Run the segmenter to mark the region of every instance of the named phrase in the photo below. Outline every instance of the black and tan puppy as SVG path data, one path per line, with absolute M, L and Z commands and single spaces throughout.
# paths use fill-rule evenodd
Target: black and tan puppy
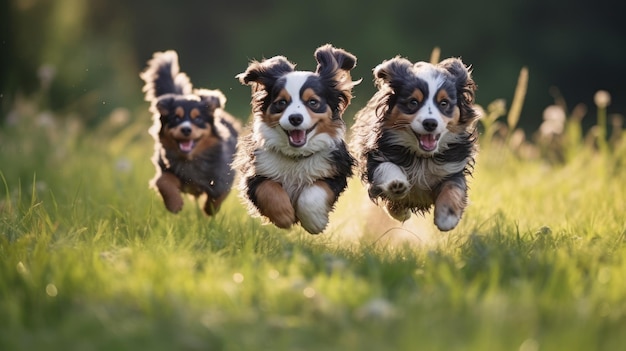
M 140 76 L 145 82 L 143 89 L 147 101 L 151 102 L 150 110 L 153 114 L 153 125 L 149 131 L 155 141 L 155 153 L 153 159 L 156 169 L 156 175 L 150 183 L 161 195 L 168 210 L 174 213 L 179 212 L 183 206 L 182 193 L 187 193 L 197 198 L 206 197 L 203 207 L 206 214 L 211 215 L 215 214 L 231 189 L 235 173 L 231 168 L 236 147 L 238 131 L 238 122 L 224 110 L 225 98 L 219 90 L 194 89 L 187 75 L 179 71 L 178 57 L 176 51 L 156 52 Z
M 342 116 L 352 97 L 351 90 L 357 82 L 353 82 L 349 72 L 356 66 L 356 58 L 344 50 L 325 45 L 314 51 L 318 66 L 315 72 L 293 70 L 296 66 L 280 55 L 260 62 L 252 61 L 246 71 L 237 76 L 241 82 L 252 86 L 253 120 L 250 133 L 241 140 L 235 164 L 242 174 L 240 194 L 248 204 L 251 214 L 262 216 L 280 228 L 287 228 L 298 222 L 309 233 L 316 234 L 321 232 L 327 227 L 329 214 L 338 198 L 347 185 L 347 178 L 352 175 L 353 159 L 347 150 L 344 138 L 346 128 Z
M 434 221 L 439 230 L 446 231 L 455 228 L 461 218 L 467 203 L 467 188 L 466 175 L 471 174 L 476 148 L 475 122 L 479 116 L 473 106 L 476 87 L 469 70 L 458 58 L 447 59 L 435 65 L 424 62 L 412 63 L 406 59 L 397 57 L 381 64 L 374 69 L 375 82 L 378 90 L 365 108 L 358 112 L 352 131 L 351 148 L 357 160 L 362 179 L 367 187 L 370 198 L 384 207 L 390 216 L 401 222 L 409 219 L 412 213 L 425 213 L 434 205 Z

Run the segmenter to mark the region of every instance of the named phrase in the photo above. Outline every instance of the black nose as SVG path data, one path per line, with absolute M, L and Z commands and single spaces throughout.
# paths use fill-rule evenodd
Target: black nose
M 288 119 L 290 123 L 294 126 L 299 126 L 303 121 L 303 116 L 300 114 L 292 114 L 294 115 L 290 115 Z
M 185 127 L 181 128 L 181 133 L 185 136 L 189 136 L 191 134 L 192 130 L 190 127 Z
M 427 119 L 422 122 L 422 124 L 423 126 L 426 131 L 430 132 L 434 131 L 437 127 L 438 126 L 438 122 L 434 119 Z

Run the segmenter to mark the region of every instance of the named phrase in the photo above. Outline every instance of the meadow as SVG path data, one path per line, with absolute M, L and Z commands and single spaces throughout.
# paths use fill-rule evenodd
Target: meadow
M 154 172 L 149 159 L 153 149 L 147 111 L 117 109 L 99 127 L 86 128 L 76 116 L 53 116 L 40 108 L 36 100 L 18 99 L 0 134 L 0 350 L 508 350 L 619 350 L 626 342 L 626 144 L 619 117 L 606 116 L 606 95 L 600 95 L 586 113 L 557 101 L 539 130 L 524 134 L 517 126 L 523 92 L 508 106 L 501 100 L 484 107 L 480 141 L 481 149 L 470 184 L 470 205 L 457 229 L 441 234 L 432 223 L 432 215 L 415 216 L 405 224 L 394 222 L 367 200 L 360 182 L 355 177 L 338 203 L 327 232 L 313 237 L 297 227 L 283 231 L 248 216 L 234 190 L 218 215 L 210 219 L 189 199 L 182 212 L 174 216 L 166 211 L 159 196 L 146 185 Z M 582 115 L 596 125 L 583 133 Z

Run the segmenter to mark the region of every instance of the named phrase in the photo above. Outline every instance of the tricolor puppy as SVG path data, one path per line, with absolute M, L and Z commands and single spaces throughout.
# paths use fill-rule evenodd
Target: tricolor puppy
M 466 177 L 472 171 L 476 149 L 476 138 L 475 125 L 478 115 L 473 106 L 476 87 L 469 70 L 460 59 L 450 58 L 435 65 L 424 62 L 412 63 L 406 59 L 397 57 L 381 64 L 374 69 L 375 83 L 378 89 L 365 108 L 358 112 L 352 134 L 351 148 L 357 160 L 362 179 L 368 189 L 369 197 L 375 202 L 383 205 L 389 215 L 399 221 L 406 221 L 414 213 L 428 212 L 434 204 L 434 222 L 442 232 L 455 228 L 461 218 L 467 203 L 467 186 Z
M 354 161 L 348 152 L 344 141 L 345 125 L 342 116 L 352 97 L 351 90 L 359 82 L 352 82 L 349 71 L 355 67 L 356 57 L 344 50 L 325 45 L 314 51 L 318 69 L 314 72 L 294 70 L 295 65 L 280 55 L 260 62 L 252 61 L 247 70 L 236 77 L 242 82 L 252 86 L 252 100 L 253 120 L 250 127 L 251 132 L 240 141 L 235 167 L 241 171 L 240 194 L 249 205 L 252 215 L 261 215 L 278 227 L 286 229 L 299 222 L 304 229 L 313 235 L 321 232 L 327 227 L 329 214 L 352 173 Z
M 152 102 L 150 109 L 154 114 L 150 133 L 155 140 L 155 153 L 152 160 L 156 168 L 156 175 L 150 183 L 161 195 L 168 210 L 174 213 L 179 212 L 183 206 L 182 193 L 187 193 L 196 197 L 207 197 L 203 207 L 206 214 L 211 215 L 215 214 L 231 189 L 235 173 L 230 167 L 236 150 L 238 122 L 223 109 L 226 99 L 219 90 L 194 89 L 187 75 L 179 71 L 178 57 L 176 51 L 156 52 L 147 68 L 140 76 L 145 82 L 144 89 L 146 101 Z

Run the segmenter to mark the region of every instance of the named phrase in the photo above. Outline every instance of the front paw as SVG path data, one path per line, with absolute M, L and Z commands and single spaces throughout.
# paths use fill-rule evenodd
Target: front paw
M 368 192 L 369 196 L 373 199 L 381 196 L 393 200 L 398 200 L 404 198 L 408 194 L 410 187 L 409 183 L 405 181 L 399 180 L 394 180 L 387 183 L 380 185 L 371 186 Z
M 398 200 L 404 198 L 408 193 L 410 189 L 410 184 L 405 173 L 401 168 L 394 164 L 389 162 L 385 162 L 378 166 L 378 167 L 374 172 L 372 186 L 369 192 L 371 198 L 374 195 L 381 196 L 393 200 Z
M 389 198 L 394 199 L 399 199 L 405 197 L 409 190 L 410 185 L 407 181 L 399 180 L 393 180 L 387 184 L 385 192 Z

